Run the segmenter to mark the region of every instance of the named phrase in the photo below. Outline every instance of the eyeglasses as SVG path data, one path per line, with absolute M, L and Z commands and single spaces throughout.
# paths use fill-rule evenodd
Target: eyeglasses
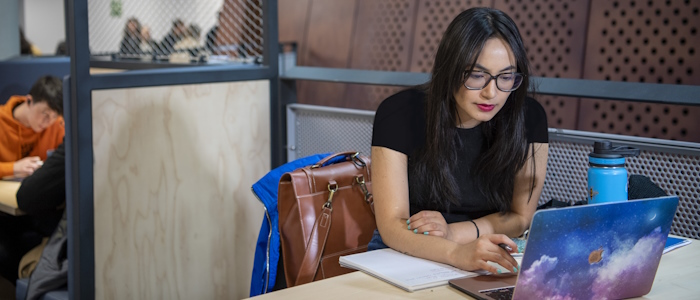
M 474 90 L 480 90 L 486 87 L 492 79 L 495 79 L 497 88 L 501 91 L 506 92 L 510 92 L 516 90 L 522 83 L 524 75 L 520 73 L 502 73 L 494 76 L 489 73 L 481 71 L 473 71 L 469 73 L 465 71 L 466 78 L 464 82 L 465 89 Z

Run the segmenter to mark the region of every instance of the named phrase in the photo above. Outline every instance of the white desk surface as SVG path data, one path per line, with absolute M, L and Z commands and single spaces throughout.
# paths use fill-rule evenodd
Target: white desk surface
M 6 213 L 12 215 L 20 215 L 24 214 L 18 207 L 17 203 L 16 194 L 19 188 L 21 183 L 16 181 L 12 181 L 0 180 L 0 212 Z
M 417 291 L 412 293 L 406 292 L 390 284 L 359 271 L 315 282 L 262 295 L 252 298 L 256 300 L 279 299 L 347 299 L 358 300 L 381 299 L 473 299 L 467 295 L 449 286 L 445 286 Z M 691 244 L 675 250 L 663 255 L 650 293 L 640 299 L 700 299 L 700 240 L 693 240 Z

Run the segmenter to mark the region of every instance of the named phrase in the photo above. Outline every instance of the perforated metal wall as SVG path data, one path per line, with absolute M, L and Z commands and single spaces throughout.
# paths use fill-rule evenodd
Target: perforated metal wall
M 408 63 L 406 55 L 408 48 L 406 43 L 409 36 L 411 23 L 413 19 L 414 2 L 409 0 L 390 0 L 388 1 L 366 1 L 361 4 L 363 11 L 368 12 L 369 22 L 361 22 L 371 26 L 373 30 L 369 40 L 371 43 L 368 50 L 369 54 L 369 65 L 379 70 L 394 71 L 399 71 L 406 70 Z M 367 48 L 367 45 L 357 45 L 358 48 Z
M 670 233 L 697 239 L 700 238 L 700 153 L 694 156 L 664 153 L 651 151 L 641 151 L 640 156 L 628 158 L 626 165 L 629 174 L 637 174 L 646 176 L 668 193 L 677 195 L 680 200 L 678 209 Z M 588 160 L 588 155 L 593 149 L 592 145 L 550 140 L 549 155 L 545 185 L 539 203 L 541 204 L 551 199 L 556 199 L 567 202 L 579 201 L 586 199 Z
M 289 156 L 289 160 L 318 153 L 354 150 L 357 149 L 366 154 L 371 155 L 371 139 L 374 113 L 369 111 L 329 108 L 294 104 L 288 111 L 288 130 L 292 130 L 288 142 L 293 154 Z M 668 193 L 679 196 L 680 202 L 672 228 L 671 233 L 696 239 L 700 238 L 700 149 L 692 155 L 680 154 L 671 151 L 665 152 L 643 150 L 638 157 L 628 158 L 626 166 L 629 174 L 640 174 L 648 177 Z M 586 200 L 588 155 L 593 149 L 589 142 L 572 142 L 556 140 L 556 136 L 550 139 L 549 153 L 545 183 L 539 202 L 541 204 L 551 199 L 556 199 L 567 202 Z M 587 133 L 586 138 L 596 137 L 594 133 Z M 663 149 L 663 140 L 659 140 L 659 143 Z
M 331 17 L 325 12 L 317 17 L 300 18 L 298 28 L 308 28 L 308 37 L 313 35 L 313 28 L 329 26 L 354 28 L 352 43 L 346 43 L 344 37 L 316 47 L 302 48 L 300 57 L 312 56 L 326 59 L 314 66 L 347 66 L 351 68 L 400 71 L 407 63 L 411 72 L 430 72 L 434 56 L 442 34 L 453 17 L 465 9 L 476 6 L 490 6 L 503 10 L 517 22 L 531 59 L 535 76 L 672 84 L 699 85 L 700 52 L 700 0 L 579 0 L 571 1 L 549 0 L 384 0 L 380 1 L 362 0 L 356 2 L 358 9 L 353 19 L 339 18 L 348 14 L 344 8 Z M 695 142 L 700 142 L 700 117 L 700 107 L 559 97 L 539 95 L 537 99 L 542 103 L 546 110 L 550 127 Z M 299 103 L 325 104 L 326 99 L 333 98 L 332 106 L 365 109 L 375 109 L 384 98 L 397 89 L 389 87 L 352 87 L 341 95 L 324 92 L 314 93 L 315 88 L 300 89 Z M 353 49 L 351 55 L 335 55 L 344 52 L 331 46 L 347 44 Z M 311 0 L 304 2 L 313 7 L 333 1 L 328 0 Z M 297 35 L 304 36 L 304 30 L 300 29 Z M 351 24 L 336 24 L 343 21 Z M 280 14 L 281 19 L 288 16 Z
M 675 155 L 657 152 L 642 151 L 639 157 L 629 158 L 627 167 L 630 174 L 640 174 L 648 177 L 668 193 L 676 194 L 680 199 L 674 222 L 671 229 L 671 233 L 679 235 L 691 237 L 696 239 L 700 239 L 700 154 L 695 156 L 679 155 Z
M 371 140 L 374 115 L 371 111 L 360 115 L 357 111 L 350 110 L 316 107 L 290 105 L 288 112 L 288 150 L 288 159 L 291 160 L 319 153 L 347 151 L 358 151 L 367 156 L 371 156 Z
M 356 33 L 353 38 L 351 57 L 351 69 L 361 69 L 391 71 L 408 71 L 409 67 L 410 53 L 416 2 L 412 0 L 386 0 L 382 1 L 358 1 L 358 15 L 355 27 Z M 402 88 L 386 86 L 349 85 L 345 96 L 350 99 L 363 99 L 370 103 L 378 103 Z M 377 106 L 373 105 L 368 109 L 373 109 Z
M 590 18 L 586 50 L 584 78 L 605 80 L 673 84 L 700 85 L 700 53 L 700 38 L 697 33 L 700 28 L 700 1 L 695 0 L 661 1 L 625 1 L 591 0 Z M 583 99 L 580 106 L 578 130 L 582 130 L 687 141 L 700 142 L 700 106 L 691 107 L 676 105 L 634 103 L 620 101 Z
M 588 155 L 592 150 L 592 146 L 550 140 L 545 184 L 538 204 L 542 204 L 552 199 L 568 202 L 580 201 L 586 199 L 587 181 Z
M 532 75 L 540 77 L 565 78 L 580 78 L 583 73 L 583 61 L 589 1 L 585 0 L 573 1 L 553 1 L 541 0 L 533 1 L 511 0 L 496 0 L 494 7 L 507 13 L 518 25 L 532 68 Z M 576 129 L 576 118 L 570 117 L 576 115 L 579 103 L 579 98 L 539 95 L 535 98 L 541 103 L 547 112 L 549 127 L 571 129 Z
M 431 1 L 423 0 L 418 3 L 418 11 L 415 25 L 414 38 L 414 42 L 412 50 L 411 71 L 416 72 L 430 73 L 432 68 L 435 55 L 442 35 L 453 18 L 463 11 L 471 7 L 482 6 L 491 6 L 491 1 L 479 0 L 435 0 Z

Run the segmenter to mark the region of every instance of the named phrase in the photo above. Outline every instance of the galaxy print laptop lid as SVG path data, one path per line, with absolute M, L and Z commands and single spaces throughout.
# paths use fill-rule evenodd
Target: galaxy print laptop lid
M 613 203 L 595 204 L 537 211 L 534 215 L 519 274 L 506 279 L 502 276 L 482 276 L 454 281 L 451 285 L 477 298 L 488 299 L 509 298 L 506 291 L 485 283 L 497 281 L 510 282 L 512 299 L 617 299 L 643 296 L 651 290 L 654 279 L 678 204 L 678 196 L 664 197 Z

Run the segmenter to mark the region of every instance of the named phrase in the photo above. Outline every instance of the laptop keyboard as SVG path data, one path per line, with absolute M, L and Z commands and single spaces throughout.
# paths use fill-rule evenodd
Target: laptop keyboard
M 491 290 L 481 291 L 479 291 L 485 295 L 497 300 L 511 300 L 513 296 L 514 288 L 515 287 L 506 287 L 504 288 L 500 288 Z

